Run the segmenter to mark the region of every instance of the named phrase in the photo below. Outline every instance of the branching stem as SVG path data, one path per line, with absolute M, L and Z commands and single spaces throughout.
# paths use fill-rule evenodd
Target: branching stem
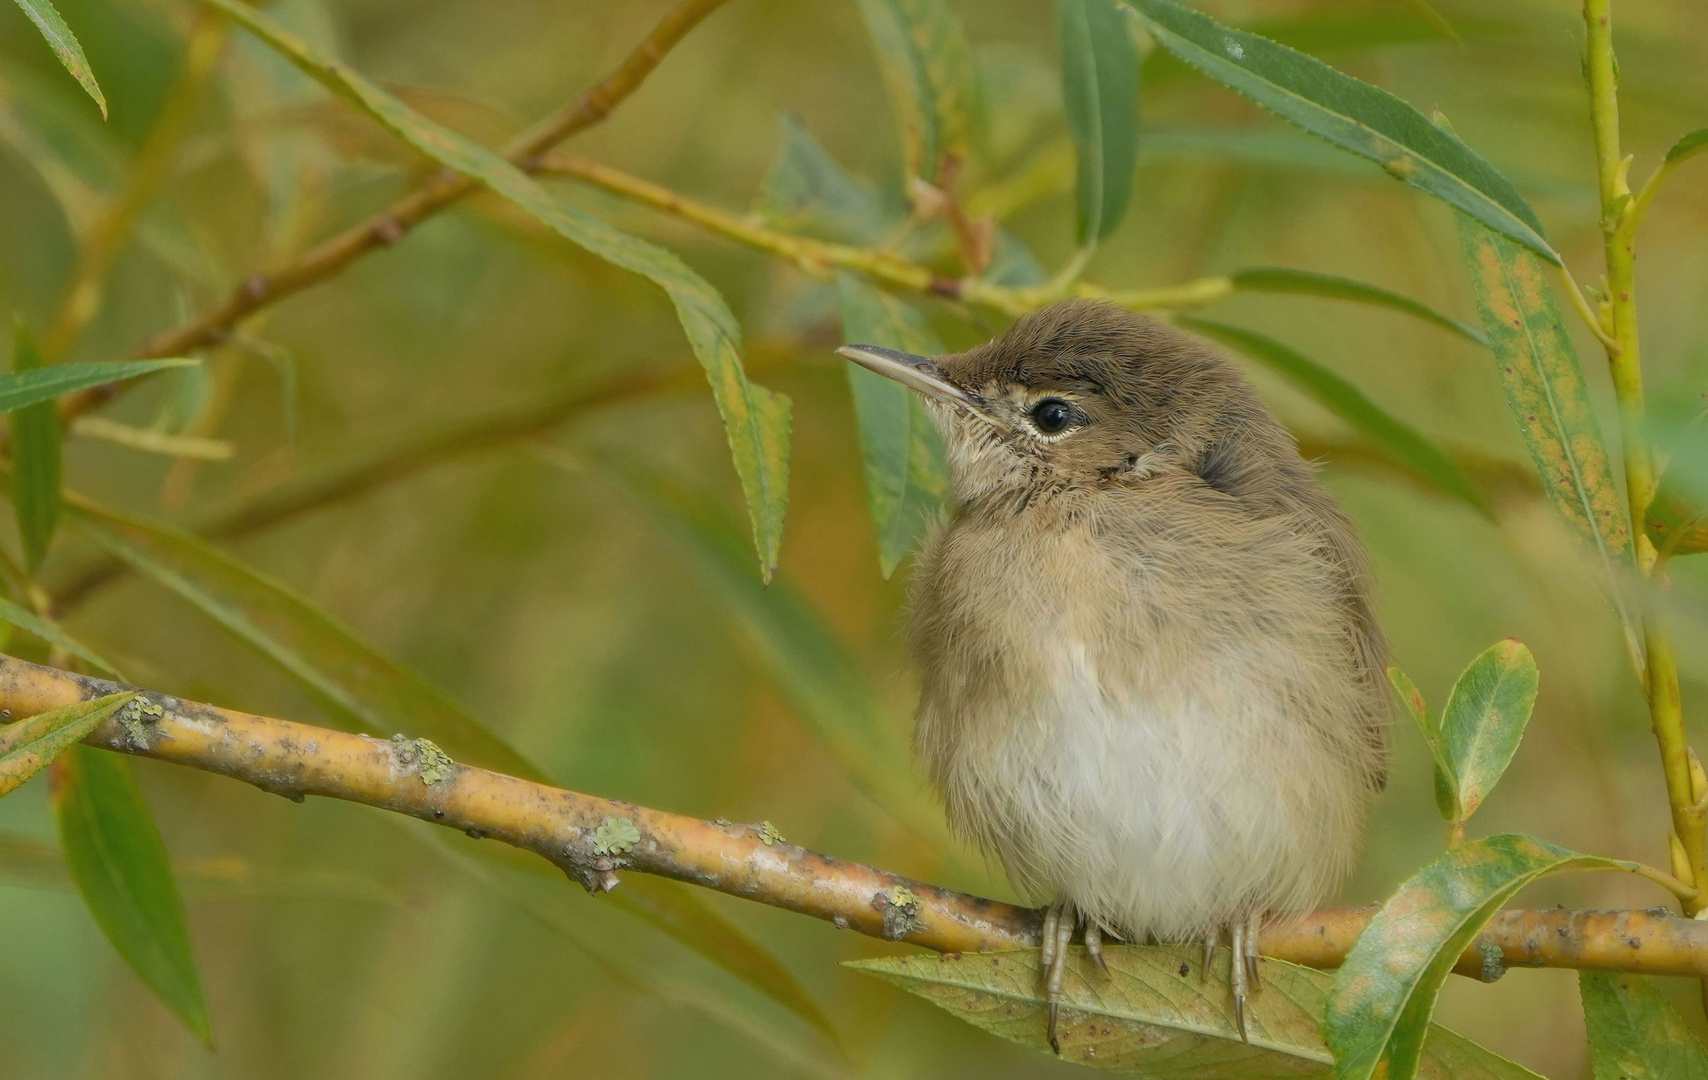
M 1626 179 L 1630 161 L 1621 155 L 1617 90 L 1617 65 L 1612 44 L 1611 0 L 1584 0 L 1585 58 L 1595 142 L 1611 326 L 1607 354 L 1618 402 L 1631 529 L 1638 570 L 1648 577 L 1656 572 L 1657 552 L 1644 527 L 1657 482 L 1652 452 L 1647 436 L 1634 283 L 1634 233 L 1641 216 L 1640 200 L 1634 200 Z M 1651 604 L 1644 618 L 1648 702 L 1652 728 L 1660 749 L 1674 830 L 1682 843 L 1692 878 L 1686 883 L 1699 889 L 1708 881 L 1708 809 L 1694 789 L 1690 754 L 1685 735 L 1677 669 L 1671 637 Z M 1694 915 L 1704 907 L 1700 897 L 1686 901 L 1686 913 Z
M 245 318 L 268 305 L 332 277 L 365 253 L 397 244 L 412 228 L 477 188 L 476 182 L 448 170 L 439 170 L 413 192 L 363 222 L 315 246 L 290 265 L 275 272 L 251 276 L 216 306 L 190 321 L 148 339 L 132 354 L 139 358 L 175 356 L 218 343 Z M 682 0 L 608 76 L 514 140 L 503 152 L 510 161 L 527 172 L 537 168 L 537 157 L 573 134 L 598 123 L 642 84 L 672 48 L 726 0 Z M 127 384 L 111 384 L 64 397 L 60 413 L 65 423 L 113 399 Z

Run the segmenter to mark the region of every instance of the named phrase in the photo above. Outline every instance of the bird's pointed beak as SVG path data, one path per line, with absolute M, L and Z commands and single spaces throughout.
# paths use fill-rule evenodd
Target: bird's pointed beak
M 838 354 L 871 371 L 900 383 L 932 399 L 959 407 L 988 420 L 988 416 L 974 396 L 948 380 L 935 362 L 929 358 L 894 350 L 868 345 L 843 345 L 836 350 Z

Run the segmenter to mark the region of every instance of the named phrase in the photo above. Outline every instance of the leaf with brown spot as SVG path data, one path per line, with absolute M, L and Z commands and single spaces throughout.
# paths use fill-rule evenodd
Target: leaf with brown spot
M 1486 331 L 1508 401 L 1549 498 L 1569 526 L 1595 552 L 1605 571 L 1617 610 L 1628 627 L 1633 623 L 1614 585 L 1630 563 L 1631 541 L 1626 509 L 1615 484 L 1609 457 L 1588 393 L 1584 374 L 1538 260 L 1515 244 L 1461 215 L 1459 220 L 1464 251 Z
M 1489 648 L 1469 664 L 1455 683 L 1440 721 L 1440 736 L 1456 802 L 1456 813 L 1451 820 L 1465 821 L 1475 812 L 1501 777 L 1520 744 L 1538 692 L 1539 672 L 1528 647 L 1514 639 L 1506 639 Z
M 1328 974 L 1274 960 L 1263 960 L 1263 989 L 1248 1000 L 1246 1018 L 1250 1042 L 1242 1042 L 1233 1018 L 1231 990 L 1226 980 L 1229 950 L 1217 950 L 1209 980 L 1200 979 L 1200 950 L 1195 946 L 1117 946 L 1104 948 L 1109 977 L 1100 976 L 1080 948 L 1072 950 L 1064 983 L 1058 1030 L 1062 1058 L 1088 1067 L 1165 1079 L 1327 1076 L 1333 1062 L 1319 1029 L 1333 978 Z M 956 955 L 891 957 L 849 962 L 846 966 L 892 983 L 997 1036 L 1051 1054 L 1046 1037 L 1047 1006 L 1042 997 L 1037 949 Z M 1434 1080 L 1536 1080 L 1532 1073 L 1447 1030 L 1436 1027 L 1420 1075 Z
M 1708 1080 L 1708 1051 L 1668 1002 L 1657 986 L 1644 976 L 1619 972 L 1581 971 L 1579 978 L 1590 1048 L 1591 1064 L 1595 1080 Z
M 1440 856 L 1402 885 L 1377 914 L 1347 956 L 1329 996 L 1323 1031 L 1336 1062 L 1335 1080 L 1405 1080 L 1429 1075 L 1421 1066 L 1438 1040 L 1430 1020 L 1437 998 L 1456 961 L 1496 911 L 1523 887 L 1547 874 L 1569 869 L 1634 869 L 1637 864 L 1577 853 L 1529 836 L 1502 834 L 1464 844 Z
M 88 735 L 107 718 L 138 695 L 132 691 L 80 702 L 35 715 L 0 728 L 0 797 L 8 794 Z

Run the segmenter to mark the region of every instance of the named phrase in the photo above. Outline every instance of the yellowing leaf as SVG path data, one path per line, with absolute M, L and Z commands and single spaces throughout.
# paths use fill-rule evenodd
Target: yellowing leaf
M 0 727 L 0 797 L 10 793 L 90 733 L 102 722 L 137 696 L 136 692 L 124 692 L 66 706 Z
M 107 103 L 79 42 L 50 0 L 16 0 L 19 6 L 36 26 L 68 72 L 72 75 L 99 107 L 103 120 L 108 116 Z
M 1591 1062 L 1594 1080 L 1708 1080 L 1708 1051 L 1651 980 L 1636 974 L 1580 970 L 1579 981 L 1590 1046 Z
M 1226 980 L 1229 950 L 1217 949 L 1208 980 L 1202 979 L 1200 950 L 1194 946 L 1118 946 L 1105 946 L 1109 977 L 1101 976 L 1078 948 L 1071 951 L 1057 1026 L 1062 1059 L 1081 1065 L 1154 1079 L 1327 1076 L 1333 1063 L 1319 1029 L 1332 979 L 1331 975 L 1275 960 L 1262 961 L 1264 988 L 1246 1003 L 1247 1042 L 1242 1041 L 1232 1014 L 1232 993 Z M 1047 1006 L 1042 998 L 1037 949 L 952 955 L 891 957 L 849 962 L 846 966 L 894 984 L 999 1037 L 1050 1054 L 1046 1036 Z M 1419 1075 L 1434 1080 L 1536 1080 L 1533 1073 L 1437 1026 Z
M 1580 854 L 1528 836 L 1504 834 L 1462 844 L 1419 871 L 1388 899 L 1348 954 L 1329 997 L 1323 1032 L 1336 1061 L 1334 1080 L 1407 1080 L 1426 1074 L 1420 1068 L 1429 1041 L 1436 1040 L 1429 1021 L 1440 991 L 1456 961 L 1495 912 L 1522 888 L 1543 875 L 1566 869 L 1633 869 L 1636 864 Z
M 1539 674 L 1531 653 L 1522 642 L 1509 638 L 1490 647 L 1468 665 L 1453 687 L 1440 722 L 1440 738 L 1453 782 L 1457 806 L 1454 820 L 1466 821 L 1478 808 L 1504 772 L 1520 744 L 1538 692 Z
M 1509 241 L 1461 215 L 1460 234 L 1483 321 L 1507 399 L 1552 505 L 1601 562 L 1612 600 L 1630 636 L 1634 625 L 1621 594 L 1620 580 L 1630 563 L 1631 541 L 1625 507 L 1618 490 L 1578 358 L 1537 258 Z

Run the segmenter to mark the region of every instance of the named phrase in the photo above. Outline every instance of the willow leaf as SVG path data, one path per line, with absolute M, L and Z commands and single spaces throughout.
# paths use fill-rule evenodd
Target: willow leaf
M 1342 149 L 1380 164 L 1390 175 L 1445 202 L 1556 264 L 1561 260 L 1545 238 L 1540 221 L 1509 180 L 1455 136 L 1439 128 L 1415 108 L 1386 91 L 1353 78 L 1312 57 L 1258 35 L 1229 27 L 1169 0 L 1127 0 L 1142 24 L 1164 49 L 1212 79 Z
M 202 1042 L 212 1044 L 211 1023 L 191 947 L 183 909 L 166 850 L 143 795 L 122 756 L 79 745 L 55 762 L 53 801 L 62 848 L 74 881 L 108 940 L 129 965 Z
M 1517 751 L 1535 703 L 1540 675 L 1530 651 L 1522 642 L 1509 638 L 1493 645 L 1470 663 L 1455 682 L 1440 720 L 1440 737 L 1453 781 L 1456 810 L 1453 820 L 1464 822 L 1477 810 L 1502 775 Z
M 57 528 L 61 507 L 62 434 L 57 411 L 52 399 L 43 399 L 14 410 L 9 420 L 12 464 L 11 488 L 18 529 L 27 567 L 33 573 L 40 568 Z M 41 370 L 45 364 L 28 326 L 20 318 L 14 322 L 13 379 Z
M 311 691 L 335 718 L 352 728 L 383 736 L 399 732 L 432 740 L 457 760 L 544 782 L 543 774 L 502 739 L 418 675 L 378 652 L 327 612 L 279 582 L 200 539 L 168 527 L 125 516 L 76 501 L 70 507 L 75 528 L 84 537 L 141 574 L 173 592 Z
M 1082 248 L 1091 246 L 1114 230 L 1126 212 L 1130 197 L 1138 137 L 1138 57 L 1128 26 L 1113 0 L 1058 0 L 1057 15 L 1062 55 L 1062 98 L 1077 157 L 1076 203 L 1078 240 Z
M 1650 979 L 1633 973 L 1585 971 L 1579 973 L 1580 989 L 1588 1033 L 1592 1071 L 1595 1080 L 1708 1080 L 1708 1051 Z
M 1318 296 L 1352 301 L 1386 308 L 1408 314 L 1454 333 L 1472 342 L 1486 347 L 1489 341 L 1483 331 L 1469 324 L 1441 313 L 1426 305 L 1402 294 L 1344 277 L 1311 271 L 1286 268 L 1259 267 L 1242 270 L 1229 275 L 1236 290 Z
M 1691 132 L 1680 138 L 1669 150 L 1664 159 L 1666 164 L 1676 166 L 1691 157 L 1708 150 L 1708 127 Z
M 1508 240 L 1463 217 L 1460 224 L 1463 247 L 1483 321 L 1510 406 L 1550 499 L 1569 525 L 1598 555 L 1611 581 L 1629 560 L 1631 545 L 1628 522 L 1574 346 L 1537 260 Z
M 692 348 L 706 372 L 725 427 L 736 470 L 746 498 L 762 575 L 768 580 L 779 556 L 786 503 L 791 409 L 788 399 L 749 381 L 740 362 L 740 328 L 720 294 L 673 253 L 620 232 L 598 218 L 556 198 L 508 161 L 426 118 L 347 66 L 322 56 L 255 9 L 237 0 L 202 0 L 240 23 L 304 72 L 420 152 L 444 166 L 475 179 L 583 249 L 615 265 L 647 278 L 667 293 Z
M 1454 787 L 1452 763 L 1443 740 L 1440 720 L 1428 706 L 1421 692 L 1409 676 L 1396 666 L 1389 666 L 1386 674 L 1408 715 L 1412 717 L 1432 755 L 1433 767 L 1433 789 L 1436 806 L 1443 819 L 1451 822 L 1455 820 L 1458 806 L 1458 796 Z
M 1435 1003 L 1455 963 L 1488 920 L 1519 890 L 1544 875 L 1566 869 L 1633 869 L 1636 864 L 1580 854 L 1525 835 L 1502 834 L 1460 845 L 1420 870 L 1386 901 L 1345 959 L 1329 996 L 1323 1032 L 1336 1063 L 1335 1080 L 1411 1080 L 1419 1071 Z
M 845 360 L 856 412 L 869 506 L 878 537 L 880 569 L 886 580 L 917 543 L 940 508 L 948 480 L 942 443 L 921 397 L 901 384 Z M 943 347 L 916 310 L 850 276 L 840 274 L 837 281 L 844 340 L 933 357 L 943 352 Z
M 168 358 L 151 360 L 111 362 L 63 363 L 0 374 L 0 413 L 8 413 L 35 404 L 49 401 L 61 395 L 94 386 L 117 382 L 165 369 L 195 364 L 196 360 L 185 358 Z
M 92 700 L 79 702 L 17 721 L 0 728 L 0 797 L 10 793 L 84 738 L 106 719 L 137 696 L 136 691 L 108 695 Z
M 112 665 L 82 643 L 65 632 L 58 623 L 40 616 L 4 597 L 0 597 L 0 620 L 11 624 L 52 645 L 58 646 L 89 663 L 99 670 L 116 677 L 118 673 Z
M 909 174 L 934 183 L 938 181 L 946 156 L 965 158 L 977 127 L 980 104 L 976 62 L 961 24 L 945 0 L 857 0 L 872 41 L 885 85 L 900 122 Z
M 900 223 L 899 215 L 884 201 L 872 183 L 844 169 L 795 116 L 782 117 L 782 147 L 763 181 L 755 209 L 773 224 L 788 231 L 816 233 L 841 242 L 875 246 Z
M 1460 467 L 1429 438 L 1379 407 L 1349 381 L 1281 342 L 1248 330 L 1197 318 L 1182 317 L 1177 320 L 1182 327 L 1222 341 L 1277 372 L 1375 442 L 1392 458 L 1427 484 L 1472 506 L 1486 516 L 1491 513 L 1482 494 Z
M 50 0 L 16 0 L 19 6 L 38 29 L 65 68 L 98 106 L 104 121 L 109 117 L 105 98 L 79 42 Z
M 827 749 L 853 785 L 902 822 L 943 850 L 953 850 L 939 813 L 922 792 L 911 771 L 905 737 L 888 723 L 871 682 L 836 634 L 801 595 L 783 580 L 764 588 L 739 569 L 731 528 L 714 506 L 655 475 L 619 460 L 601 461 L 600 478 L 614 484 L 660 527 L 698 580 L 723 603 L 759 665 L 785 703 Z
M 1200 977 L 1201 952 L 1194 946 L 1105 946 L 1108 978 L 1099 975 L 1075 948 L 1064 980 L 1058 1034 L 1062 1058 L 1080 1065 L 1160 1079 L 1327 1076 L 1333 1060 L 1319 1030 L 1333 976 L 1280 961 L 1263 960 L 1264 992 L 1253 995 L 1245 1006 L 1249 1042 L 1242 1041 L 1232 1013 L 1232 993 L 1226 981 L 1228 950 L 1216 951 L 1208 982 Z M 846 966 L 894 984 L 999 1037 L 1050 1054 L 1037 950 L 940 956 L 905 956 L 847 962 Z M 1439 1026 L 1433 1030 L 1420 1075 L 1435 1080 L 1537 1080 L 1534 1074 Z

